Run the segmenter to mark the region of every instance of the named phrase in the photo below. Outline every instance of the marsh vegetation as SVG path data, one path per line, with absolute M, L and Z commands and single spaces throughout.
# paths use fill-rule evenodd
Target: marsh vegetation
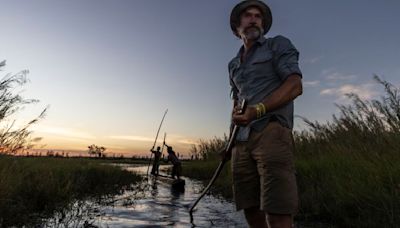
M 393 85 L 375 76 L 375 80 L 384 88 L 386 94 L 378 99 L 368 100 L 363 100 L 356 94 L 347 94 L 352 103 L 345 105 L 338 105 L 339 115 L 333 115 L 332 120 L 326 123 L 315 122 L 302 118 L 309 128 L 301 132 L 295 132 L 294 137 L 296 149 L 295 153 L 297 176 L 300 199 L 300 211 L 296 219 L 306 223 L 320 222 L 335 227 L 397 227 L 400 223 L 400 90 Z M 217 152 L 221 150 L 225 144 L 227 138 L 221 139 L 202 140 L 194 152 L 204 154 L 206 159 L 188 163 L 184 167 L 184 175 L 208 181 L 218 163 Z M 231 175 L 228 163 L 213 190 L 227 197 L 231 197 Z

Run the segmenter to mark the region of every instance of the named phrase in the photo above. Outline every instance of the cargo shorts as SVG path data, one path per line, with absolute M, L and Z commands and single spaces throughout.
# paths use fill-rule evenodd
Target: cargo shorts
M 234 197 L 237 210 L 245 209 L 253 207 L 258 207 L 267 213 L 276 214 L 285 214 L 296 215 L 298 208 L 298 197 L 293 154 L 294 149 L 293 140 L 291 129 L 282 126 L 278 121 L 267 123 L 267 126 L 260 132 L 253 130 L 250 133 L 248 141 L 244 142 L 236 141 L 232 151 L 232 165 L 233 187 Z

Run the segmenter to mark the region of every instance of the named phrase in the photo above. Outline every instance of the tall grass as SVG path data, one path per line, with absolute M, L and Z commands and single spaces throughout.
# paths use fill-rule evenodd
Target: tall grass
M 298 186 L 300 199 L 300 209 L 297 219 L 307 223 L 320 222 L 339 227 L 400 227 L 400 98 L 399 89 L 375 76 L 375 80 L 385 88 L 385 95 L 379 99 L 369 100 L 363 100 L 356 94 L 348 94 L 348 98 L 352 101 L 349 105 L 336 105 L 341 113 L 337 116 L 333 115 L 332 121 L 323 124 L 302 118 L 308 125 L 309 129 L 294 133 L 296 150 L 295 154 Z M 194 164 L 186 165 L 183 169 L 191 169 L 184 174 L 209 180 L 216 165 L 215 159 L 211 160 L 198 161 Z M 230 170 L 228 169 L 219 177 L 230 187 L 231 183 L 225 180 L 230 179 Z M 215 145 L 215 140 L 206 141 L 202 140 L 201 148 L 209 148 Z M 218 150 L 210 151 L 206 157 L 215 157 Z M 229 197 L 229 193 L 223 193 Z
M 303 119 L 310 127 L 310 131 L 304 131 L 296 134 L 295 139 L 299 190 L 301 201 L 300 215 L 304 220 L 317 218 L 340 226 L 357 227 L 396 227 L 400 225 L 400 107 L 399 89 L 375 76 L 375 80 L 385 88 L 385 95 L 378 100 L 363 101 L 355 94 L 347 94 L 353 103 L 349 105 L 338 105 L 340 112 L 339 116 L 333 116 L 333 122 L 322 124 Z
M 87 159 L 61 158 L 47 158 L 43 157 L 27 158 L 8 156 L 0 156 L 0 227 L 32 225 L 40 221 L 40 218 L 44 218 L 50 216 L 59 210 L 64 209 L 69 206 L 75 201 L 85 199 L 89 197 L 103 197 L 110 194 L 116 194 L 131 186 L 134 183 L 140 180 L 140 177 L 132 173 L 110 165 L 104 165 L 96 161 Z
M 12 118 L 13 115 L 19 111 L 26 105 L 39 102 L 35 99 L 25 99 L 21 94 L 21 92 L 16 92 L 16 89 L 21 89 L 21 87 L 28 82 L 26 76 L 28 73 L 27 69 L 15 74 L 8 74 L 4 77 L 0 79 L 0 154 L 15 154 L 32 148 L 35 144 L 42 139 L 39 137 L 32 138 L 32 131 L 28 129 L 45 116 L 47 108 L 42 111 L 39 116 L 20 127 L 16 127 L 16 122 Z M 0 72 L 5 65 L 5 60 L 0 63 Z

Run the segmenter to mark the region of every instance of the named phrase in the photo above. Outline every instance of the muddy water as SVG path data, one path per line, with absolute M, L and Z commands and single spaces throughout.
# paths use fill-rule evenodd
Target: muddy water
M 186 183 L 184 192 L 177 192 L 171 189 L 171 184 L 162 179 L 148 178 L 132 190 L 126 191 L 124 194 L 96 202 L 90 201 L 76 203 L 73 208 L 66 212 L 57 214 L 54 218 L 46 221 L 45 227 L 81 227 L 86 225 L 86 227 L 247 227 L 243 214 L 235 211 L 234 205 L 230 202 L 211 195 L 206 195 L 196 207 L 193 217 L 193 222 L 190 221 L 189 209 L 192 202 L 197 199 L 204 187 L 199 181 L 192 180 L 184 177 Z M 148 167 L 140 167 L 124 166 L 128 170 L 145 175 Z

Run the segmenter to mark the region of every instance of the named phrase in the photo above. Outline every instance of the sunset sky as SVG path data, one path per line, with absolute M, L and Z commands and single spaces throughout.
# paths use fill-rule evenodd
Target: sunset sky
M 7 60 L 7 65 L 1 73 L 0 77 L 26 69 L 30 72 L 27 76 L 30 81 L 24 88 L 23 97 L 40 99 L 40 103 L 28 106 L 14 117 L 21 123 L 25 123 L 36 116 L 49 104 L 47 116 L 32 129 L 35 136 L 43 137 L 41 144 L 48 149 L 85 150 L 90 143 L 106 147 L 108 152 L 133 154 L 138 153 L 147 154 L 152 145 L 164 111 L 169 110 L 160 133 L 158 146 L 162 143 L 163 133 L 167 132 L 167 142 L 183 154 L 188 152 L 191 145 L 199 140 L 223 136 L 228 130 L 231 105 L 227 69 L 227 64 L 240 48 L 241 42 L 231 32 L 228 19 L 231 10 L 238 1 L 229 0 L 117 0 L 37 0 L 33 1 L 13 0 L 3 0 L 0 7 L 1 34 L 0 39 L 0 61 Z M 330 119 L 337 110 L 334 104 L 346 102 L 344 93 L 355 92 L 365 99 L 377 98 L 382 95 L 382 89 L 372 78 L 374 74 L 396 85 L 400 85 L 400 32 L 398 28 L 400 1 L 396 0 L 367 1 L 363 0 L 313 1 L 271 0 L 267 2 L 271 8 L 274 20 L 272 27 L 267 37 L 283 35 L 291 39 L 300 52 L 300 67 L 303 73 L 304 93 L 295 102 L 295 114 L 323 122 Z M 304 129 L 303 124 L 299 118 L 295 118 L 295 130 Z

